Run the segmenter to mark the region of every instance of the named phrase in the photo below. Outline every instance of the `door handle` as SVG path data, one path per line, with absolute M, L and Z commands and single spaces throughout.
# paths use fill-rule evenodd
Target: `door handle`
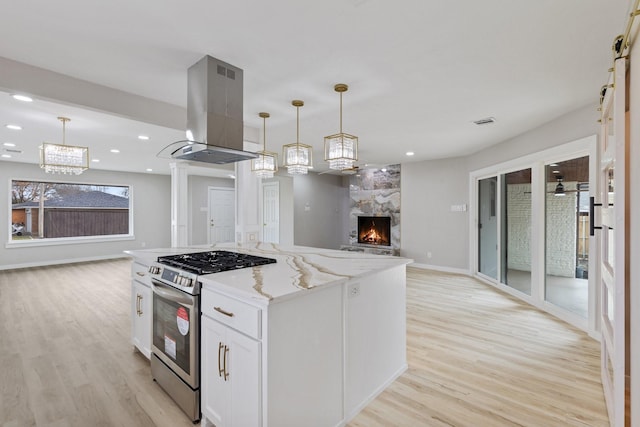
M 216 306 L 215 308 L 214 306 L 214 310 L 226 316 L 230 317 L 234 317 L 234 314 L 231 312 L 229 312 L 221 308 Z
M 218 365 L 219 377 L 222 377 L 223 372 L 224 374 L 224 370 L 225 369 L 221 368 L 221 351 L 223 346 L 222 342 L 219 342 L 218 357 Z
M 142 295 L 138 294 L 136 296 L 136 311 L 138 316 L 141 316 L 141 307 L 140 309 L 141 303 L 140 305 L 141 300 L 141 296 Z
M 224 354 L 224 365 L 223 363 L 224 371 L 224 380 L 227 381 L 229 376 L 229 374 L 227 368 L 227 364 L 229 349 L 229 347 L 225 345 Z

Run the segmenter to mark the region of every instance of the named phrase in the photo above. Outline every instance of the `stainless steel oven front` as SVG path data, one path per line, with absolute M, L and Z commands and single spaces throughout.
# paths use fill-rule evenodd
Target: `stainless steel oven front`
M 200 379 L 200 332 L 199 328 L 200 296 L 187 293 L 152 278 L 153 301 L 152 330 L 152 350 L 151 365 L 153 377 L 193 421 L 200 420 L 200 397 L 199 393 Z

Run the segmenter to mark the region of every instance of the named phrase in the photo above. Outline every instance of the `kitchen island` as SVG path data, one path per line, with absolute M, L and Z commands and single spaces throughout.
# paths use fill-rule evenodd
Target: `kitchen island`
M 412 261 L 403 258 L 303 247 L 281 247 L 276 244 L 219 244 L 214 246 L 130 251 L 137 265 L 148 265 L 162 255 L 210 250 L 227 250 L 276 259 L 274 264 L 198 276 L 202 284 L 201 375 L 203 425 L 230 426 L 341 426 L 352 418 L 406 369 L 406 264 Z

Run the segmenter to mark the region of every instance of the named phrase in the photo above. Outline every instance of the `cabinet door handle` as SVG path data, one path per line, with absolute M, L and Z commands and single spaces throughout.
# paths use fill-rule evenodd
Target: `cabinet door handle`
M 145 273 L 141 272 L 136 272 L 137 275 L 141 277 L 145 276 Z
M 139 315 L 142 316 L 144 314 L 142 308 L 142 304 L 143 296 L 141 295 L 139 295 L 139 307 L 140 307 L 139 311 Z
M 215 310 L 220 313 L 226 316 L 230 317 L 234 317 L 234 314 L 225 310 L 220 307 L 214 307 L 214 311 Z
M 223 372 L 224 374 L 224 370 L 225 369 L 221 368 L 221 351 L 223 346 L 222 342 L 219 342 L 218 357 L 218 365 L 219 377 L 222 377 Z
M 229 376 L 229 374 L 227 368 L 228 352 L 229 354 L 229 347 L 225 345 L 224 354 L 224 380 L 227 381 Z
M 141 314 L 140 304 L 141 296 L 142 295 L 138 294 L 136 296 L 136 311 L 138 316 L 142 315 Z

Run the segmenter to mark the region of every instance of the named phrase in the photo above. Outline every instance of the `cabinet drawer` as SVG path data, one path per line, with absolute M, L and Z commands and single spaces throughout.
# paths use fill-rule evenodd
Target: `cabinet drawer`
M 140 282 L 148 287 L 151 287 L 151 280 L 150 275 L 148 272 L 148 267 L 144 265 L 140 264 L 136 262 L 132 262 L 132 278 Z
M 201 295 L 202 297 L 201 306 L 201 310 L 203 314 L 245 334 L 256 339 L 261 339 L 261 310 L 256 307 L 207 289 L 202 289 Z

